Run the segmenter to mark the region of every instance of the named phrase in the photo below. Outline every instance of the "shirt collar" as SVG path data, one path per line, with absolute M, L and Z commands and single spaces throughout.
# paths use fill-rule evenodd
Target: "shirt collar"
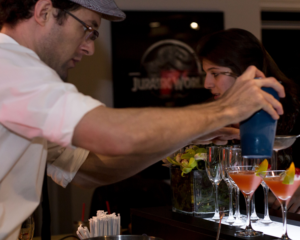
M 0 44 L 14 44 L 19 46 L 23 49 L 22 51 L 26 52 L 34 56 L 39 59 L 40 59 L 38 55 L 32 50 L 28 48 L 21 45 L 11 37 L 5 34 L 1 33 L 0 34 Z
M 0 43 L 7 43 L 18 44 L 19 46 L 19 43 L 9 36 L 3 33 L 0 33 Z

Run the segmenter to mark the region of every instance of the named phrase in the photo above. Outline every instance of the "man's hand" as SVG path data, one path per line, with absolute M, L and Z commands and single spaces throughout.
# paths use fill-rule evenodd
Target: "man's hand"
M 204 145 L 208 144 L 213 143 L 217 145 L 226 145 L 228 140 L 236 139 L 240 139 L 240 130 L 237 128 L 229 127 L 225 127 L 210 133 L 194 140 L 193 142 L 192 140 L 192 144 L 199 144 Z
M 253 66 L 250 66 L 236 81 L 232 87 L 218 100 L 219 104 L 229 111 L 228 113 L 231 118 L 236 122 L 240 122 L 250 117 L 254 113 L 261 109 L 265 110 L 267 112 L 271 115 L 273 119 L 278 119 L 279 115 L 283 114 L 283 109 L 281 103 L 275 99 L 272 95 L 262 90 L 261 91 L 261 87 L 271 87 L 275 89 L 278 93 L 281 98 L 285 97 L 285 92 L 283 87 L 275 78 L 271 77 L 266 78 L 263 73 Z M 261 78 L 259 79 L 254 80 L 254 78 Z

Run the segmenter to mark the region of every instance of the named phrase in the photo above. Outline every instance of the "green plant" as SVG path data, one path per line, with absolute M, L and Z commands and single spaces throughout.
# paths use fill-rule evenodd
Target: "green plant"
M 205 148 L 200 148 L 197 146 L 193 146 L 191 147 L 186 149 L 184 153 L 178 152 L 174 158 L 168 157 L 165 159 L 171 164 L 177 166 L 179 166 L 182 172 L 180 176 L 184 177 L 184 174 L 187 174 L 191 172 L 194 168 L 198 168 L 198 160 L 202 160 L 206 161 L 207 157 L 207 152 Z

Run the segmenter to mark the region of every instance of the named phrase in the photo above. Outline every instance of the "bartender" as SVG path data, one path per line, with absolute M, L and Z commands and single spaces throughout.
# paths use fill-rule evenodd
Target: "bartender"
M 285 96 L 283 87 L 273 78 L 266 78 L 262 72 L 251 66 L 238 78 L 234 84 L 219 100 L 212 103 L 171 109 L 156 108 L 124 109 L 112 109 L 97 100 L 79 93 L 73 85 L 62 82 L 67 78 L 69 69 L 73 68 L 85 56 L 91 56 L 94 52 L 94 42 L 99 35 L 98 30 L 102 18 L 115 21 L 125 20 L 125 15 L 112 0 L 0 0 L 0 72 L 0 197 L 0 239 L 17 239 L 21 223 L 32 213 L 39 204 L 45 167 L 47 162 L 47 173 L 56 182 L 64 187 L 71 181 L 86 187 L 100 186 L 122 180 L 133 175 L 194 140 L 206 142 L 224 143 L 229 139 L 238 138 L 240 130 L 224 127 L 247 118 L 260 109 L 267 111 L 274 119 L 278 119 L 283 110 L 280 103 L 260 89 L 264 86 L 275 88 L 281 98 Z M 254 77 L 260 77 L 262 81 L 255 81 Z

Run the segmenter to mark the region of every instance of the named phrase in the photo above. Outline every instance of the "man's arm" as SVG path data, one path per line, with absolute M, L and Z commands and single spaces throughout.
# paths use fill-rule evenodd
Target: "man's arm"
M 120 109 L 114 109 L 99 107 L 86 114 L 78 124 L 75 129 L 73 137 L 73 144 L 101 155 L 101 162 L 94 165 L 95 173 L 101 178 L 100 173 L 104 168 L 104 174 L 110 170 L 110 166 L 120 167 L 119 171 L 113 170 L 113 174 L 124 174 L 130 176 L 170 154 L 185 145 L 198 138 L 204 137 L 213 132 L 218 130 L 223 127 L 246 119 L 258 110 L 263 109 L 269 113 L 276 120 L 283 111 L 281 104 L 269 94 L 259 89 L 263 86 L 275 88 L 278 92 L 280 97 L 284 97 L 284 89 L 275 79 L 271 78 L 256 80 L 252 80 L 256 77 L 264 77 L 263 74 L 254 67 L 249 67 L 247 71 L 240 77 L 236 81 L 232 88 L 221 98 L 217 101 L 211 103 L 181 108 L 166 109 L 162 108 Z M 94 161 L 88 161 L 83 165 L 78 174 L 88 175 L 92 167 L 98 160 L 94 158 Z
M 132 176 L 136 174 L 149 166 L 162 159 L 161 157 L 153 158 L 139 158 L 123 156 L 114 157 L 104 156 L 90 152 L 87 158 L 80 168 L 72 181 L 73 184 L 83 187 L 88 188 L 94 188 L 100 186 L 114 183 L 122 180 Z M 235 139 L 239 138 L 239 129 L 226 127 L 195 140 L 192 144 L 207 144 L 212 142 L 216 143 L 225 144 L 223 143 L 230 139 Z

